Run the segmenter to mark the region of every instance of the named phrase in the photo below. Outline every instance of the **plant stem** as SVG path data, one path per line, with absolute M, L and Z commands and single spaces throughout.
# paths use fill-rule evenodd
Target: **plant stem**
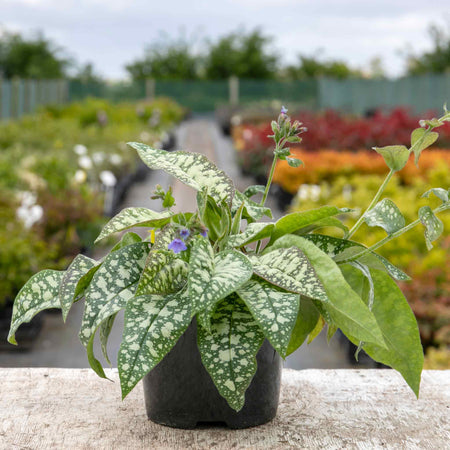
M 376 250 L 382 246 L 386 243 L 394 239 L 415 227 L 417 225 L 421 223 L 419 218 L 408 225 L 393 233 L 387 236 L 375 244 L 370 247 L 365 249 L 359 253 L 342 261 L 338 261 L 338 264 L 342 264 L 350 262 L 355 260 L 367 254 Z M 450 209 L 450 204 L 446 203 L 433 210 L 434 214 Z
M 264 206 L 267 198 L 275 170 L 276 164 L 278 158 L 276 154 L 275 153 L 274 157 L 269 175 L 269 177 L 266 186 L 262 199 L 260 203 L 260 206 Z M 278 148 L 278 144 L 277 146 L 275 152 Z
M 362 223 L 364 219 L 365 214 L 373 208 L 378 201 L 387 185 L 394 174 L 396 172 L 392 169 L 391 169 L 379 189 L 372 201 L 368 207 L 360 217 L 356 223 L 354 225 L 349 232 L 347 239 L 351 239 L 349 238 L 355 233 Z

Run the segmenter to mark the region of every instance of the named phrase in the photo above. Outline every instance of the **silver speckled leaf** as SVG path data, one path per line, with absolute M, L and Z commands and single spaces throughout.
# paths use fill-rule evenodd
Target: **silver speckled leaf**
M 264 340 L 264 335 L 261 329 L 245 305 L 240 299 L 234 295 L 227 298 L 220 303 L 211 318 L 211 333 L 198 326 L 198 345 L 203 365 L 210 375 L 219 392 L 227 401 L 231 408 L 238 411 L 243 407 L 245 399 L 245 393 L 257 369 L 256 355 Z
M 385 198 L 376 205 L 369 211 L 364 214 L 364 219 L 368 226 L 381 226 L 388 234 L 392 234 L 405 226 L 405 220 L 401 212 L 392 200 Z
M 424 235 L 426 244 L 429 251 L 433 247 L 432 242 L 439 238 L 443 231 L 444 227 L 442 221 L 433 213 L 432 209 L 428 206 L 424 206 L 419 209 L 419 218 L 421 222 L 425 227 Z
M 145 295 L 132 298 L 127 304 L 125 312 L 125 320 L 123 336 L 118 358 L 118 367 L 123 399 L 143 377 L 160 362 L 165 355 L 170 351 L 187 328 L 191 321 L 190 300 L 185 291 L 174 294 L 167 296 Z
M 243 300 L 263 331 L 266 337 L 281 356 L 285 357 L 291 334 L 291 332 L 296 321 L 299 307 L 299 295 L 281 291 L 265 281 L 252 278 L 247 283 L 237 290 L 238 296 Z
M 255 241 L 263 239 L 269 237 L 275 225 L 270 223 L 263 223 L 257 222 L 248 224 L 248 225 L 244 232 L 234 235 L 230 235 L 228 239 L 228 244 L 232 247 L 241 247 Z

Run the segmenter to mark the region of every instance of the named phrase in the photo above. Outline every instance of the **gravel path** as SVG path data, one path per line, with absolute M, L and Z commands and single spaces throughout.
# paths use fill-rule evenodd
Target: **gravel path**
M 72 309 L 64 326 L 60 314 L 45 314 L 44 327 L 32 351 L 28 352 L 12 352 L 0 353 L 0 367 L 56 367 L 79 368 L 88 367 L 85 351 L 78 339 L 78 332 L 81 322 L 83 304 L 77 303 Z M 247 177 L 242 177 L 236 164 L 231 140 L 223 135 L 214 121 L 208 118 L 199 118 L 184 122 L 177 128 L 177 148 L 202 153 L 213 160 L 235 180 L 237 180 L 236 187 L 242 189 L 250 184 L 254 184 L 253 180 Z M 195 198 L 193 190 L 176 181 L 161 171 L 152 171 L 145 181 L 135 184 L 129 191 L 122 207 L 137 206 L 146 207 L 157 210 L 161 203 L 150 199 L 151 193 L 157 183 L 166 188 L 172 183 L 178 208 L 185 211 L 195 209 Z M 345 353 L 335 337 L 328 346 L 323 332 L 310 346 L 304 345 L 286 360 L 285 366 L 293 369 L 318 368 L 343 368 L 352 367 L 346 360 Z M 123 324 L 123 315 L 118 314 L 117 318 L 109 339 L 109 346 L 111 361 L 115 367 L 120 343 Z M 269 196 L 268 206 L 272 208 L 276 220 L 281 213 Z M 97 344 L 96 354 L 101 360 L 101 351 Z M 100 248 L 96 256 L 100 257 L 106 251 Z

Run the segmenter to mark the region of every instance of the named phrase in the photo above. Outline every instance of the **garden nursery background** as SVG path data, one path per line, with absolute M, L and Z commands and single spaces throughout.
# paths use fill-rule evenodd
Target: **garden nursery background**
M 339 57 L 329 57 L 322 51 L 304 53 L 299 45 L 289 51 L 299 54 L 288 63 L 282 57 L 283 49 L 274 49 L 274 38 L 262 28 L 238 28 L 219 35 L 195 40 L 180 32 L 164 35 L 150 41 L 140 56 L 124 64 L 125 78 L 112 80 L 100 66 L 81 62 L 43 32 L 34 33 L 5 27 L 0 29 L 0 366 L 37 366 L 82 367 L 89 364 L 76 336 L 82 312 L 79 306 L 69 315 L 69 327 L 64 328 L 59 313 L 41 313 L 17 332 L 18 349 L 6 342 L 13 299 L 30 276 L 43 268 L 64 269 L 78 252 L 101 257 L 112 244 L 94 248 L 93 243 L 103 224 L 124 205 L 159 207 L 150 199 L 154 184 L 168 185 L 170 180 L 142 166 L 126 142 L 141 141 L 157 148 L 197 150 L 210 156 L 222 169 L 239 175 L 239 184 L 265 183 L 273 153 L 270 123 L 286 105 L 290 116 L 301 121 L 308 130 L 300 144 L 293 144 L 291 151 L 305 163 L 301 168 L 292 168 L 283 160 L 277 164 L 271 201 L 279 215 L 288 210 L 304 210 L 328 204 L 351 208 L 356 204 L 368 204 L 387 173 L 383 158 L 370 148 L 396 144 L 407 144 L 420 119 L 438 117 L 445 102 L 450 103 L 450 23 L 435 22 L 428 26 L 428 50 L 417 51 L 413 41 L 401 53 L 405 69 L 393 79 L 379 55 L 358 67 Z M 414 278 L 401 286 L 418 320 L 428 369 L 450 369 L 450 215 L 441 215 L 445 231 L 430 253 L 418 227 L 378 251 Z M 422 155 L 419 168 L 411 161 L 388 186 L 385 194 L 401 208 L 407 220 L 415 220 L 422 200 L 416 201 L 430 186 L 450 186 L 450 123 L 440 128 L 440 139 Z M 287 365 L 294 368 L 323 367 L 375 366 L 367 358 L 353 359 L 355 348 L 343 338 L 335 337 L 329 345 L 322 334 L 311 346 L 322 346 L 324 351 L 312 353 L 303 347 L 288 359 Z M 384 237 L 381 229 L 365 237 L 368 246 Z M 112 334 L 112 347 L 120 342 L 120 319 Z M 179 205 L 184 207 L 184 190 L 176 190 Z M 355 222 L 360 210 L 350 214 L 349 227 Z M 364 238 L 367 231 L 362 227 L 355 238 Z

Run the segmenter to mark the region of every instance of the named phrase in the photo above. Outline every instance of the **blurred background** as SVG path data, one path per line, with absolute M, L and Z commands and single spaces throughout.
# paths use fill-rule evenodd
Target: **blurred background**
M 160 207 L 149 198 L 155 184 L 169 185 L 173 180 L 145 168 L 125 143 L 137 140 L 162 149 L 185 148 L 206 154 L 237 180 L 238 187 L 265 181 L 271 160 L 270 121 L 278 115 L 282 104 L 309 129 L 295 150 L 306 167 L 295 170 L 282 162 L 278 165 L 270 201 L 276 215 L 332 203 L 344 208 L 368 204 L 387 172 L 382 159 L 370 147 L 409 143 L 411 131 L 417 127 L 419 119 L 440 116 L 444 102 L 450 104 L 450 9 L 443 2 L 432 7 L 419 1 L 388 2 L 263 0 L 171 2 L 108 0 L 2 0 L 0 7 L 0 366 L 88 367 L 86 355 L 77 335 L 84 306 L 76 304 L 64 326 L 59 311 L 41 313 L 17 332 L 18 348 L 6 343 L 13 298 L 30 276 L 43 268 L 64 269 L 79 251 L 99 259 L 110 248 L 92 246 L 102 224 L 124 206 Z M 415 279 L 401 285 L 418 320 L 428 368 L 450 368 L 450 214 L 441 216 L 446 231 L 429 253 L 419 227 L 379 250 Z M 416 219 L 422 193 L 430 187 L 450 187 L 450 124 L 446 124 L 433 148 L 423 153 L 418 169 L 411 160 L 386 189 L 386 195 L 397 203 L 409 221 Z M 289 368 L 334 368 L 355 366 L 354 348 L 338 333 L 328 345 L 324 332 L 308 346 L 304 345 L 285 362 Z M 119 315 L 110 338 L 111 355 L 117 354 L 123 321 Z M 370 245 L 383 237 L 383 231 L 361 229 L 356 237 Z M 178 205 L 189 204 L 189 193 L 178 186 Z M 362 354 L 358 366 L 376 366 Z

